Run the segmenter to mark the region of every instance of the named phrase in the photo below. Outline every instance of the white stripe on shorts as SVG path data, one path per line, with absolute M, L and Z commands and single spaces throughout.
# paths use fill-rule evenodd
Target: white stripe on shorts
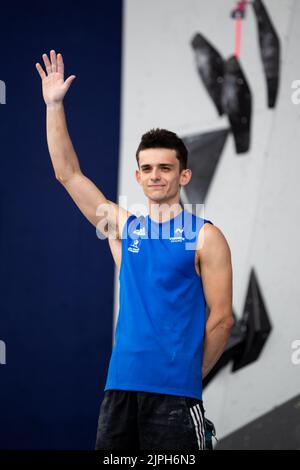
M 198 444 L 198 448 L 202 450 L 205 450 L 205 442 L 204 425 L 202 413 L 199 405 L 195 405 L 195 406 L 189 408 L 190 412 L 191 415 L 194 423 L 197 440 Z

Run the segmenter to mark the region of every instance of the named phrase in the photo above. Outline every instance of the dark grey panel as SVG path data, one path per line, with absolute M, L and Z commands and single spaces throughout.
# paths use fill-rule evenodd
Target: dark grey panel
M 207 193 L 223 149 L 229 130 L 230 129 L 222 129 L 220 130 L 200 134 L 196 134 L 189 136 L 181 137 L 187 147 L 189 154 L 188 166 L 192 171 L 192 178 L 189 184 L 183 189 L 188 199 L 189 203 L 194 204 L 203 204 Z
M 236 57 L 232 56 L 225 63 L 224 83 L 222 90 L 222 103 L 224 112 L 227 114 L 233 135 L 237 154 L 245 153 L 249 150 L 250 146 L 251 118 L 252 112 L 252 97 L 249 85 L 240 63 Z
M 238 320 L 233 312 L 235 323 L 232 329 L 231 334 L 224 351 L 220 358 L 207 376 L 203 379 L 203 388 L 214 378 L 217 373 L 231 361 L 233 360 L 232 373 L 258 360 L 272 329 L 271 323 L 259 285 L 255 271 L 252 267 L 251 271 L 245 303 L 241 318 Z
M 300 450 L 300 394 L 294 398 L 277 407 L 222 439 L 220 440 L 215 448 L 217 450 L 227 450 L 231 449 L 236 450 Z M 245 408 L 247 407 L 247 403 L 245 399 Z M 277 373 L 275 369 L 272 373 Z M 299 374 L 299 371 L 295 372 Z
M 194 51 L 197 68 L 200 77 L 220 116 L 223 114 L 221 99 L 223 81 L 224 67 L 224 62 L 222 56 L 212 44 L 199 33 L 196 33 L 191 42 Z
M 271 108 L 275 107 L 278 92 L 280 68 L 280 41 L 269 15 L 262 1 L 260 0 L 254 0 L 252 3 L 256 17 L 258 29 L 261 58 L 263 65 L 267 84 L 268 96 L 268 107 Z
M 235 371 L 252 363 L 258 359 L 270 333 L 272 328 L 269 313 L 268 315 L 266 307 L 254 268 L 251 269 L 251 270 L 249 283 L 242 318 L 242 325 L 245 329 L 245 340 L 240 355 L 235 356 L 232 370 Z

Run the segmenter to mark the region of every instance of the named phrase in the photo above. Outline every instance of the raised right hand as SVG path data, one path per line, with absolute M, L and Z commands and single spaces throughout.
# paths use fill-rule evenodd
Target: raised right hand
M 43 97 L 45 102 L 47 106 L 50 106 L 61 103 L 71 84 L 76 77 L 73 75 L 69 76 L 65 81 L 64 78 L 64 65 L 62 56 L 59 52 L 56 56 L 55 50 L 51 50 L 50 55 L 51 63 L 46 53 L 42 55 L 47 73 L 47 75 L 39 63 L 36 63 L 36 67 L 39 74 L 42 80 L 42 85 Z

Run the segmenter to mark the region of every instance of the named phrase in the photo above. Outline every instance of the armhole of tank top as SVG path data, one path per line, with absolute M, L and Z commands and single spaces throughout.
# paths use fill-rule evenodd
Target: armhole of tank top
M 208 224 L 214 225 L 210 220 L 206 219 L 203 218 L 203 222 L 197 234 L 197 240 L 200 232 L 200 231 L 205 223 L 210 223 Z M 201 282 L 202 284 L 202 278 L 201 274 L 198 274 L 195 267 L 195 271 L 197 275 Z M 196 251 L 197 251 L 196 247 L 195 250 Z M 197 254 L 194 255 L 197 256 Z M 201 273 L 201 268 L 200 271 Z
M 136 215 L 132 214 L 130 215 L 129 215 L 125 222 L 123 227 L 121 241 L 123 242 L 125 231 L 126 230 L 128 236 L 128 226 L 130 222 L 131 219 L 136 218 Z
M 203 219 L 203 223 L 201 223 L 201 225 L 197 233 L 197 240 L 199 235 L 199 234 L 205 223 L 210 223 L 208 224 L 214 225 L 213 222 L 210 221 L 210 220 L 203 218 L 202 221 Z
M 131 218 L 132 219 L 137 217 L 133 214 L 131 214 L 126 220 L 124 224 L 122 232 L 121 245 L 121 260 L 119 274 L 118 278 L 120 279 L 122 269 L 123 261 L 123 251 L 126 245 L 125 246 L 125 242 L 128 238 L 129 237 L 127 235 L 125 239 L 124 236 L 125 232 L 128 235 L 128 226 L 130 222 Z
M 203 225 L 206 223 L 208 223 L 212 225 L 214 225 L 212 221 L 211 223 L 211 221 L 207 219 L 202 219 L 204 220 Z

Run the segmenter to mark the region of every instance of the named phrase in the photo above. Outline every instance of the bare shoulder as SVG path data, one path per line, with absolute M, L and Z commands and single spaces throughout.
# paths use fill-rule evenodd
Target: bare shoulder
M 222 230 L 218 226 L 208 223 L 204 223 L 198 234 L 197 244 L 196 248 L 198 256 L 203 260 L 208 260 L 211 258 L 217 259 L 224 258 L 222 259 L 230 258 L 231 254 L 230 248 L 227 240 Z

